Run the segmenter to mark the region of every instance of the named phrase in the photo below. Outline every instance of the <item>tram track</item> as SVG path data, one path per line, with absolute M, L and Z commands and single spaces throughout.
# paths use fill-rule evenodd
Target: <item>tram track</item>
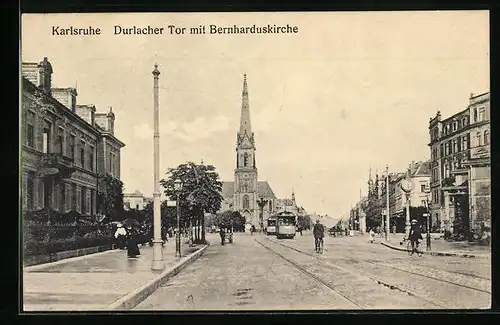
M 363 260 L 353 258 L 344 254 L 341 254 L 346 258 L 352 261 L 366 263 L 378 266 L 389 268 L 425 278 L 431 279 L 445 283 L 477 291 L 484 293 L 491 294 L 491 291 L 481 289 L 476 287 L 470 286 L 455 282 L 447 280 L 437 277 L 435 277 L 420 273 L 411 271 L 385 263 L 376 262 Z M 466 275 L 456 272 L 446 270 L 438 269 L 431 267 L 425 266 L 425 268 L 431 269 L 457 274 L 464 276 L 469 276 L 481 279 L 482 280 L 490 280 L 488 279 L 481 278 L 474 276 L 470 275 Z
M 288 258 L 256 239 L 255 240 L 256 242 L 269 251 L 274 254 L 278 256 L 293 266 L 298 270 L 309 277 L 313 279 L 335 293 L 338 296 L 345 300 L 349 301 L 353 305 L 360 309 L 366 309 L 366 307 L 354 301 L 348 297 L 338 291 L 333 285 L 310 272 L 305 268 L 296 262 Z
M 362 260 L 357 258 L 353 258 L 352 255 L 349 256 L 345 254 L 339 253 L 344 257 L 349 260 L 359 263 L 360 262 L 393 269 L 399 271 L 438 281 L 445 283 L 472 290 L 477 291 L 488 294 L 492 294 L 490 290 L 485 290 L 480 288 L 474 287 L 451 281 L 436 277 L 429 276 L 429 275 L 411 271 L 398 267 L 384 263 Z M 448 273 L 455 274 L 462 276 L 467 276 L 472 277 L 479 280 L 483 280 L 490 281 L 490 279 L 473 275 L 441 269 L 433 267 L 427 266 L 422 266 L 425 268 L 443 271 Z M 309 253 L 303 251 L 297 250 L 304 254 L 315 257 L 320 259 L 319 257 Z M 282 243 L 278 243 L 280 244 L 288 247 L 288 245 Z M 351 248 L 348 252 L 353 252 Z M 290 247 L 288 248 L 295 249 Z
M 424 274 L 407 270 L 390 265 L 384 264 L 377 262 L 373 262 L 351 257 L 341 253 L 342 256 L 347 259 L 357 263 L 363 263 L 381 267 L 383 267 L 418 276 L 448 285 L 451 285 L 476 292 L 482 294 L 488 294 L 491 298 L 491 290 L 486 290 L 476 287 L 470 286 L 436 277 L 434 277 Z M 386 281 L 382 281 L 377 277 L 370 273 L 363 271 L 359 267 L 356 271 L 377 280 L 381 284 L 390 286 L 414 296 L 425 300 L 437 305 L 441 305 L 441 303 L 422 296 L 416 293 L 412 290 L 408 290 L 405 285 L 398 285 L 390 284 Z M 324 261 L 324 259 L 317 255 L 310 253 L 280 242 L 266 238 L 270 241 L 296 251 L 300 253 L 314 257 L 333 267 L 340 268 L 344 268 L 337 265 Z M 458 274 L 460 273 L 445 270 L 445 272 Z M 480 279 L 483 280 L 490 280 L 488 279 Z M 460 274 L 462 276 L 466 275 Z
M 491 294 L 490 291 L 446 280 L 406 270 L 392 266 L 353 258 L 342 253 L 342 256 L 357 263 L 364 263 L 392 269 L 397 271 L 415 275 L 450 285 L 450 284 L 456 286 L 469 290 L 473 290 L 482 294 Z M 439 307 L 446 308 L 441 302 L 422 295 L 412 290 L 410 290 L 404 285 L 400 285 L 391 283 L 358 268 L 355 271 L 375 281 L 380 284 L 390 288 L 395 289 Z M 299 253 L 313 257 L 319 260 L 323 263 L 331 267 L 341 270 L 353 272 L 353 270 L 326 261 L 320 256 L 302 250 L 296 247 L 284 243 L 266 238 L 270 242 L 277 244 Z

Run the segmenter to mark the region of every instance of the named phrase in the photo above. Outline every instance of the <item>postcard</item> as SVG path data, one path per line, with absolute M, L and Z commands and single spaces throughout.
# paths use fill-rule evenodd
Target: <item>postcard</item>
M 489 11 L 260 12 L 220 13 L 138 13 L 22 14 L 20 74 L 21 190 L 23 311 L 211 311 L 483 309 L 491 308 L 491 231 Z

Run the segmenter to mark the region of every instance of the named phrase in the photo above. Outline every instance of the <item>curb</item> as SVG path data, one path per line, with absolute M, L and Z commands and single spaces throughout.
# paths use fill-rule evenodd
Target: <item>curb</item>
M 112 303 L 105 308 L 107 310 L 131 310 L 159 288 L 161 284 L 167 281 L 179 273 L 181 270 L 201 257 L 210 244 L 208 243 L 190 255 L 183 258 L 171 268 L 164 271 L 155 278 L 144 285 L 136 289 Z
M 452 256 L 466 258 L 488 258 L 490 257 L 480 255 L 470 254 L 457 253 L 439 252 L 433 252 L 423 251 L 422 253 L 427 255 L 438 256 Z M 395 246 L 385 243 L 380 243 L 380 244 L 394 250 L 402 251 L 407 252 L 407 250 L 403 248 Z
M 30 272 L 42 270 L 46 268 L 50 268 L 50 267 L 66 263 L 77 261 L 94 256 L 96 256 L 117 251 L 119 249 L 111 249 L 101 252 L 100 252 L 89 254 L 74 257 L 62 259 L 52 262 L 23 267 L 23 272 Z

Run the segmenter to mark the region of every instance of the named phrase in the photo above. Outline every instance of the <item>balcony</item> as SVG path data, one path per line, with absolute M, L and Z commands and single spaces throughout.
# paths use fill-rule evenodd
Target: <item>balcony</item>
M 46 153 L 43 155 L 42 168 L 42 173 L 46 176 L 58 177 L 62 178 L 66 178 L 70 177 L 73 172 L 75 171 L 73 163 L 73 159 L 65 156 L 59 153 Z

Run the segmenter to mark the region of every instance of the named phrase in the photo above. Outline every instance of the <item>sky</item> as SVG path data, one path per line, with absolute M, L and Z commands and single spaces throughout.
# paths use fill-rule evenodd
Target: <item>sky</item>
M 400 12 L 287 13 L 251 13 L 59 14 L 22 15 L 21 53 L 23 62 L 38 62 L 47 56 L 53 67 L 52 87 L 77 87 L 77 104 L 95 104 L 98 111 L 105 112 L 112 106 L 116 117 L 114 135 L 126 144 L 121 153 L 121 176 L 126 192 L 140 191 L 147 196 L 153 196 L 153 70 L 155 62 L 159 65 L 160 139 L 160 172 L 163 177 L 168 169 L 190 160 L 214 165 L 224 181 L 234 180 L 236 134 L 239 128 L 243 74 L 247 74 L 251 122 L 255 137 L 259 180 L 267 180 L 278 198 L 290 197 L 293 189 L 298 203 L 308 211 L 338 217 L 345 215 L 366 191 L 369 168 L 382 174 L 388 164 L 390 172 L 402 172 L 412 162 L 430 158 L 428 123 L 439 109 L 445 118 L 467 107 L 470 95 L 489 91 L 489 16 L 487 11 L 432 11 Z M 290 25 L 298 27 L 298 34 L 224 34 L 191 35 L 188 28 L 210 24 L 219 26 Z M 165 27 L 164 35 L 113 35 L 115 26 Z M 52 35 L 52 26 L 83 28 L 90 26 L 101 28 L 101 35 L 85 36 Z M 169 35 L 167 25 L 187 28 L 185 35 Z

